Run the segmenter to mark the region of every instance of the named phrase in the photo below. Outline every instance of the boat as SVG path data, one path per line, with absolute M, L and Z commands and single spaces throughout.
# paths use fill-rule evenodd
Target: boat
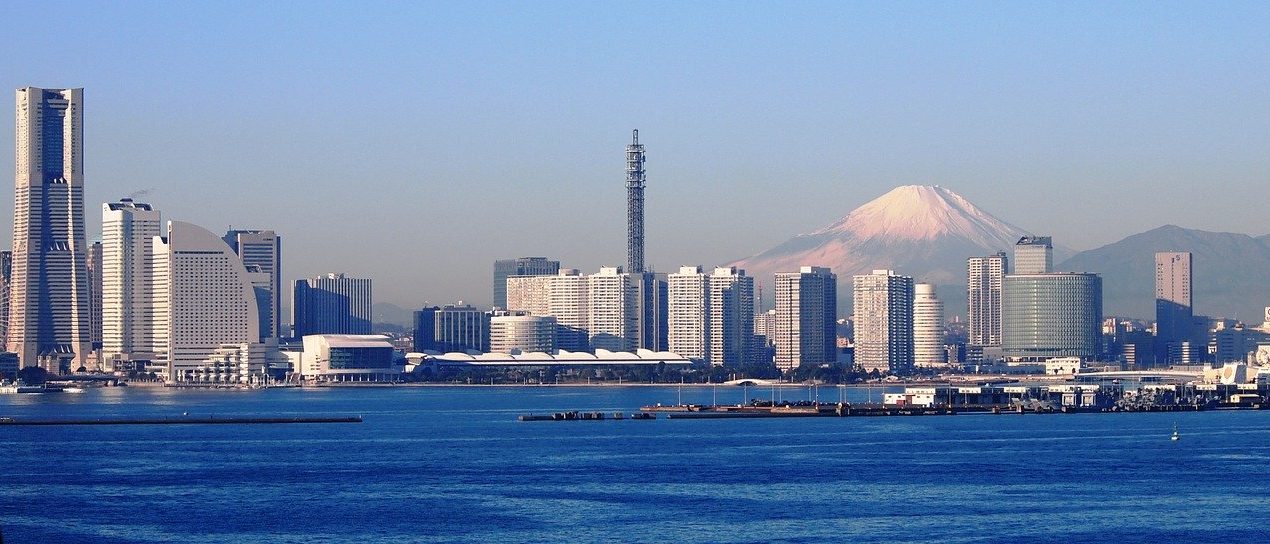
M 66 387 L 62 389 L 63 392 L 68 393 L 83 393 L 86 391 L 83 387 L 71 386 L 70 387 Z
M 1176 423 L 1174 426 L 1173 432 L 1170 438 L 1171 441 L 1179 441 L 1180 439 L 1180 435 Z
M 43 393 L 47 390 L 44 385 L 27 385 L 19 383 L 2 386 L 0 386 L 0 394 L 36 394 Z

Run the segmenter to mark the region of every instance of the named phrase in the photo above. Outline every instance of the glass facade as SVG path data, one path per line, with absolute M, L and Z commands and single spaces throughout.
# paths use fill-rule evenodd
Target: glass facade
M 361 347 L 347 348 L 331 347 L 329 369 L 388 369 L 392 366 L 394 351 L 392 347 Z
M 1099 355 L 1102 311 L 1102 280 L 1097 274 L 1064 273 L 1009 275 L 1004 277 L 1003 294 L 1003 324 L 1002 339 L 1003 355 L 1009 359 L 1025 361 L 1041 361 L 1056 357 L 1080 357 L 1086 360 L 1096 360 Z

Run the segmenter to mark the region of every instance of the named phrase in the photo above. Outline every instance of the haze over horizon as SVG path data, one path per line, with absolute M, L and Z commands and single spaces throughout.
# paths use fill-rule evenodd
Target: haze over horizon
M 0 57 L 0 75 L 8 87 L 85 87 L 85 220 L 91 238 L 100 232 L 100 204 L 139 192 L 165 215 L 209 228 L 271 228 L 282 234 L 285 280 L 337 271 L 375 279 L 375 300 L 406 306 L 462 300 L 487 305 L 492 261 L 539 254 L 586 271 L 625 261 L 624 148 L 635 128 L 648 151 L 647 246 L 648 263 L 665 272 L 684 264 L 716 265 L 753 255 L 794 235 L 823 227 L 899 185 L 945 185 L 1002 220 L 1075 249 L 1091 249 L 1162 225 L 1262 235 L 1270 232 L 1263 196 L 1270 187 L 1270 57 L 1270 6 L 1261 3 L 1187 4 L 730 4 L 328 4 L 304 13 L 290 4 L 105 4 L 48 2 L 40 10 L 60 17 L 56 36 L 29 21 L 28 4 L 0 5 L 11 53 Z M 0 170 L 13 172 L 13 154 L 0 153 Z M 0 147 L 13 148 L 13 130 L 3 130 Z M 0 209 L 11 218 L 12 191 Z

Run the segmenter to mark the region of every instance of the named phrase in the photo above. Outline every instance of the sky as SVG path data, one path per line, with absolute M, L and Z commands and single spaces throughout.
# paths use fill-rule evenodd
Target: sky
M 1270 233 L 1270 54 L 1270 3 L 1141 2 L 178 2 L 0 3 L 0 87 L 85 87 L 86 223 L 91 238 L 100 232 L 100 203 L 135 194 L 173 218 L 221 232 L 228 228 L 271 228 L 283 235 L 284 281 L 336 271 L 374 279 L 375 300 L 407 307 L 460 301 L 489 304 L 492 262 L 500 257 L 547 256 L 584 271 L 625 263 L 624 149 L 634 128 L 647 148 L 646 260 L 660 271 L 688 264 L 716 265 L 758 253 L 793 236 L 820 228 L 897 185 L 940 183 L 1000 218 L 1074 249 L 1094 248 L 1164 224 L 1258 235 Z M 13 148 L 13 131 L 0 131 L 0 147 Z M 13 171 L 12 154 L 1 153 L 0 170 Z M 0 198 L 0 215 L 12 214 L 12 199 Z

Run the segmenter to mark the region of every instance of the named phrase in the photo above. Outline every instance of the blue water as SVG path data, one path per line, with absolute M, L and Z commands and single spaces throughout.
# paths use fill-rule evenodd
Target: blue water
M 1212 412 L 1173 414 L 973 415 L 875 418 L 516 422 L 516 414 L 576 409 L 628 412 L 647 403 L 739 401 L 740 389 L 620 387 L 430 388 L 289 390 L 215 392 L 128 388 L 91 390 L 84 394 L 10 395 L 0 397 L 0 415 L 23 416 L 361 414 L 365 423 L 328 425 L 0 427 L 0 522 L 6 542 L 182 542 L 805 542 L 1264 542 L 1270 483 L 1270 412 Z M 800 400 L 818 392 L 792 389 L 780 395 Z M 1183 431 L 1181 442 L 1167 440 L 1175 421 Z M 820 399 L 837 401 L 837 389 L 819 390 Z M 853 401 L 881 391 L 850 390 Z M 768 398 L 772 391 L 749 389 L 748 396 Z

